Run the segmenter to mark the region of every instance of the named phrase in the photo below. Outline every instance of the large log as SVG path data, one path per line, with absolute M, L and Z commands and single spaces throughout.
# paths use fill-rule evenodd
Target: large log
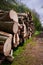
M 18 22 L 18 18 L 17 13 L 13 10 L 11 10 L 9 14 L 10 17 L 13 21 Z
M 4 22 L 0 21 L 0 30 L 6 32 L 10 33 L 14 34 L 12 33 L 17 33 L 18 31 L 18 25 L 15 21 L 15 23 L 12 21 L 7 22 L 7 21 Z
M 10 13 L 0 13 L 0 20 L 3 21 L 12 21 L 12 19 L 10 19 L 9 14 Z
M 11 45 L 12 41 L 12 35 L 4 32 L 0 31 L 0 53 L 6 55 L 4 56 L 9 56 L 11 50 L 12 44 Z
M 12 21 L 8 21 L 10 22 L 6 21 L 2 22 L 4 21 L 0 21 L 0 30 L 5 32 L 12 33 L 13 33 L 13 28 L 14 22 Z
M 11 33 L 13 33 L 17 32 L 19 24 L 18 26 L 18 18 L 17 13 L 13 10 L 8 11 L 10 12 L 3 12 L 5 13 L 0 12 L 0 30 L 3 31 Z
M 18 18 L 17 13 L 13 10 L 8 11 L 0 12 L 0 20 L 3 21 L 11 21 L 18 22 Z

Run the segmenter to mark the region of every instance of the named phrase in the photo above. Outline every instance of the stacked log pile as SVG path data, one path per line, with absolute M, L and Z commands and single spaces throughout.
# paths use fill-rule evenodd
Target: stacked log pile
M 19 24 L 23 27 L 20 28 L 19 26 L 19 33 L 20 43 L 22 43 L 23 38 L 23 34 L 22 34 L 24 30 L 23 23 L 22 24 L 22 19 L 23 18 L 19 19 Z
M 29 26 L 31 30 L 30 29 L 31 34 L 33 34 L 35 30 L 35 28 L 33 20 L 31 13 L 30 11 L 27 15 L 27 19 Z
M 13 35 L 13 44 L 14 42 L 13 47 L 17 47 L 18 43 L 19 45 L 19 41 L 18 28 L 19 26 L 18 21 L 18 17 L 16 12 L 12 10 L 8 12 L 3 12 L 5 13 L 1 12 L 0 13 L 0 30 L 5 32 L 10 33 Z
M 4 31 L 5 32 L 13 34 L 13 44 L 14 42 L 13 46 L 16 47 L 17 47 L 17 44 L 18 46 L 21 41 L 21 43 L 25 41 L 24 40 L 30 37 L 31 37 L 34 32 L 34 26 L 31 13 L 32 12 L 28 13 L 16 13 L 16 12 L 12 10 L 8 12 L 6 11 L 7 12 L 2 11 L 4 12 L 0 12 L 0 30 Z M 17 17 L 17 15 L 18 15 L 18 16 Z M 19 20 L 19 21 L 18 22 L 18 20 Z
M 13 50 L 12 50 L 14 47 L 17 47 L 20 43 L 22 43 L 27 40 L 26 39 L 30 38 L 33 34 L 34 33 L 35 27 L 34 27 L 33 19 L 32 18 L 31 12 L 30 13 L 16 13 L 14 10 L 7 11 L 5 12 L 0 10 L 0 53 L 5 55 L 4 56 L 6 56 L 8 60 L 9 59 L 9 60 L 12 60 L 10 59 L 12 57 L 13 60 L 12 54 L 13 54 Z M 3 32 L 2 31 L 3 31 Z M 10 57 L 10 58 L 9 57 Z
M 23 39 L 25 39 L 29 38 L 33 35 L 35 28 L 32 17 L 31 12 L 29 13 L 25 14 L 27 13 L 18 13 L 18 15 L 19 23 L 23 25 L 24 27 L 24 32 L 25 30 L 24 37 Z

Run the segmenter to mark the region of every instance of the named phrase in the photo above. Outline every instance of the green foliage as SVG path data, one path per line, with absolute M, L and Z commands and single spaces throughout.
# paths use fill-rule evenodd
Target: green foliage
M 37 15 L 36 14 L 32 12 L 33 20 L 35 27 L 36 30 L 40 31 L 41 29 L 41 23 Z
M 30 10 L 24 5 L 22 4 L 18 6 L 18 12 L 23 12 L 21 13 L 25 12 L 28 12 Z
M 16 3 L 12 4 L 3 0 L 1 1 L 0 2 L 0 9 L 4 10 L 8 10 L 13 9 L 17 12 L 28 12 L 29 10 L 26 6 L 22 4 L 20 6 L 19 4 L 15 2 Z
M 36 36 L 40 34 L 42 32 L 40 31 L 35 31 L 34 35 L 32 36 Z

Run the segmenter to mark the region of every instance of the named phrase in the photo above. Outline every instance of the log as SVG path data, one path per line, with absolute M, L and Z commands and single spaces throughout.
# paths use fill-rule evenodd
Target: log
M 27 16 L 27 14 L 25 13 L 17 13 L 18 16 Z
M 0 21 L 11 21 L 18 22 L 18 18 L 17 13 L 13 10 L 9 10 L 11 11 L 0 12 Z
M 18 16 L 22 18 L 20 18 L 19 19 L 20 26 L 22 23 L 22 27 L 24 27 L 24 32 L 23 30 L 24 36 L 25 38 L 27 34 L 26 24 L 25 24 L 23 19 L 24 17 L 24 16 L 28 15 L 25 13 L 19 13 L 17 14 L 21 16 Z M 22 16 L 23 16 L 23 17 L 22 17 Z
M 12 44 L 11 45 L 12 39 L 12 35 L 4 32 L 0 31 L 0 53 L 6 55 L 4 56 L 9 56 L 11 50 Z
M 9 15 L 9 12 L 6 13 L 5 11 L 4 13 L 0 13 L 0 21 L 12 21 L 12 20 Z
M 27 31 L 26 26 L 23 22 L 24 30 L 24 37 L 28 36 L 27 35 Z
M 15 34 L 13 40 L 13 46 L 16 47 L 19 45 L 19 39 L 20 41 L 19 36 L 18 34 Z
M 6 58 L 9 62 L 13 62 L 14 58 L 13 56 L 9 56 Z
M 11 62 L 14 60 L 13 53 L 13 49 L 11 49 L 11 51 L 10 55 L 6 57 L 7 60 Z
M 16 34 L 18 31 L 18 23 L 15 22 L 13 26 L 13 32 Z
M 4 10 L 0 10 L 0 13 L 4 13 Z
M 27 18 L 29 18 L 29 20 L 32 20 L 32 16 L 31 12 L 28 12 L 27 14 Z
M 16 22 L 18 22 L 18 18 L 17 14 L 14 10 L 10 10 L 10 11 L 9 15 L 12 20 Z
M 13 28 L 14 22 L 12 21 L 7 22 L 9 21 L 2 22 L 4 21 L 0 21 L 0 30 L 5 32 L 12 33 L 13 33 Z
M 17 33 L 18 31 L 18 25 L 15 21 L 15 23 L 12 21 L 8 22 L 6 21 L 4 22 L 0 21 L 0 30 L 5 32 L 13 34 L 13 33 Z
M 14 10 L 10 10 L 9 12 L 0 13 L 0 30 L 5 32 L 12 33 L 17 33 L 18 27 L 19 26 L 18 23 L 18 18 L 17 14 Z
M 5 59 L 5 56 L 2 54 L 0 54 L 0 65 L 2 65 L 2 63 Z
M 26 41 L 27 35 L 27 31 L 26 26 L 23 21 L 22 28 L 20 30 L 20 36 L 19 34 L 20 39 L 20 43 L 24 43 L 22 42 Z
M 31 38 L 33 34 L 33 31 L 31 27 L 29 27 L 28 30 L 28 38 Z

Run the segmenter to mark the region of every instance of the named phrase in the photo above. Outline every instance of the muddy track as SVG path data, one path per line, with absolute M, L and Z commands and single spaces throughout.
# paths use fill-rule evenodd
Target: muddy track
M 41 34 L 33 38 L 32 43 L 36 44 L 32 46 L 30 43 L 28 43 L 23 53 L 15 59 L 13 64 L 12 65 L 15 63 L 15 65 L 43 65 L 43 32 L 41 33 L 39 33 Z
M 35 65 L 43 65 L 43 32 L 41 32 L 40 35 L 36 36 L 33 40 L 32 42 L 35 42 L 35 46 L 30 45 L 32 44 L 27 44 L 27 47 L 24 54 L 26 54 L 27 56 L 31 55 L 29 56 L 34 58 L 31 59 L 34 59 L 29 61 L 31 62 L 32 60 L 32 63 L 29 64 L 32 65 L 32 64 Z

